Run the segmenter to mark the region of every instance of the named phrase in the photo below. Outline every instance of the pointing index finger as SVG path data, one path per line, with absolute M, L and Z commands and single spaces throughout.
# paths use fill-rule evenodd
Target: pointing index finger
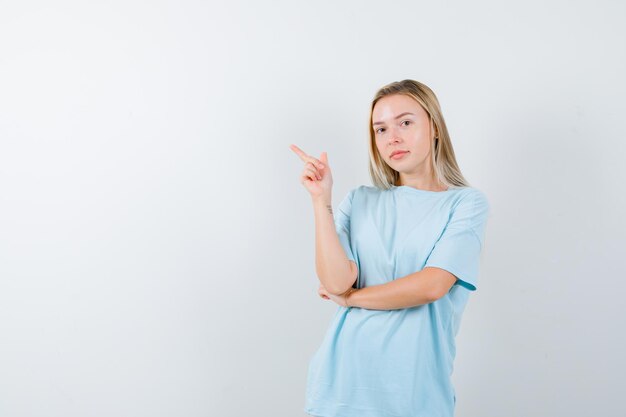
M 306 160 L 305 160 L 308 155 L 295 145 L 291 143 L 290 147 L 302 160 L 306 162 Z
M 304 162 L 311 162 L 320 167 L 324 166 L 319 160 L 309 155 L 304 152 L 294 144 L 291 144 L 290 147 Z

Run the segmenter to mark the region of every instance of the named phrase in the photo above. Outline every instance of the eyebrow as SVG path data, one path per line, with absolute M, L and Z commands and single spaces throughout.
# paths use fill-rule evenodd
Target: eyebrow
M 408 112 L 404 112 L 396 116 L 395 119 L 397 119 L 403 116 L 407 115 L 411 115 L 416 116 L 412 113 Z M 374 123 L 373 122 L 373 126 L 380 124 L 382 124 L 385 122 L 379 121 Z

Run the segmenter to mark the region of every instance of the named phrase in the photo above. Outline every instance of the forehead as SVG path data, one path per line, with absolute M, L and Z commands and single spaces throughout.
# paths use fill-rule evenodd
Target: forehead
M 382 121 L 390 121 L 397 115 L 406 112 L 414 113 L 418 117 L 423 117 L 428 116 L 426 112 L 416 100 L 406 95 L 398 94 L 388 96 L 384 97 L 377 101 L 373 109 L 372 114 L 373 122 Z

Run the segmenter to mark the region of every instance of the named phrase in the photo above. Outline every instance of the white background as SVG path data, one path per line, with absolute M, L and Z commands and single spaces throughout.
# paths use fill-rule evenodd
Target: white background
M 316 157 L 327 150 L 334 180 L 334 206 L 356 185 L 371 185 L 367 170 L 367 119 L 370 102 L 378 87 L 408 77 L 428 84 L 439 97 L 461 170 L 472 185 L 486 193 L 491 205 L 478 291 L 471 295 L 458 336 L 454 375 L 458 416 L 509 417 L 544 416 L 623 416 L 623 376 L 626 372 L 624 324 L 625 170 L 626 7 L 622 1 L 318 2 L 121 1 L 0 2 L 0 416 L 43 416 L 303 416 L 306 369 L 337 307 L 318 297 L 314 261 L 314 225 L 310 197 L 299 181 L 303 162 L 287 147 L 293 142 Z

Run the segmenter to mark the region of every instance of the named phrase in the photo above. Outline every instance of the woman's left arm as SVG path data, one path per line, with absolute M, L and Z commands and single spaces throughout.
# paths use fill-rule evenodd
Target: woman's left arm
M 388 310 L 408 308 L 426 304 L 433 302 L 444 296 L 455 283 L 457 278 L 451 273 L 443 269 L 435 267 L 427 267 L 422 270 L 394 280 L 387 283 L 358 289 L 352 288 L 340 295 L 328 297 L 338 304 L 348 307 L 356 307 L 379 310 Z

